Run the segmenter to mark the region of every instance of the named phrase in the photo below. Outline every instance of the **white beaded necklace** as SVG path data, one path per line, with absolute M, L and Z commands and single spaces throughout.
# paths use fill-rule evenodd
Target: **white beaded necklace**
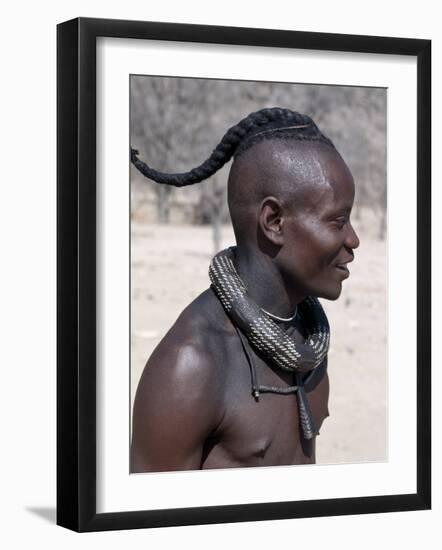
M 295 312 L 291 317 L 287 318 L 283 318 L 271 313 L 264 309 L 264 308 L 261 307 L 259 308 L 273 319 L 276 320 L 283 322 L 288 322 L 292 321 L 296 318 L 298 311 L 298 307 L 296 306 Z

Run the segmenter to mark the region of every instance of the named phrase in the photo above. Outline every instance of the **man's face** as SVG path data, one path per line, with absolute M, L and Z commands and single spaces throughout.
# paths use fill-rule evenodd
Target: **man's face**
M 284 173 L 290 177 L 290 167 L 299 167 L 300 159 L 306 166 L 304 175 L 300 182 L 298 172 L 296 184 L 300 190 L 286 206 L 283 221 L 284 243 L 279 252 L 276 259 L 287 286 L 302 295 L 311 295 L 332 300 L 338 299 L 342 289 L 342 282 L 350 275 L 346 264 L 353 260 L 353 251 L 359 244 L 359 240 L 350 222 L 350 215 L 353 204 L 355 191 L 352 175 L 341 157 L 329 147 L 317 144 L 304 148 L 301 160 L 298 153 L 294 158 L 285 160 Z

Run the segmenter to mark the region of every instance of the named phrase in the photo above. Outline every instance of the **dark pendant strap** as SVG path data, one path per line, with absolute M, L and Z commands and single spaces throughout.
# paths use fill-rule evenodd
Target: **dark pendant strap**
M 305 389 L 303 384 L 299 384 L 298 387 L 297 398 L 300 421 L 302 427 L 304 438 L 308 440 L 311 439 L 319 433 L 315 425 Z M 296 372 L 296 379 L 300 375 Z
M 293 386 L 282 387 L 270 386 L 262 385 L 258 385 L 258 395 L 261 393 L 266 393 L 285 394 L 289 394 L 296 393 L 299 389 L 297 385 Z
M 259 385 L 255 363 L 249 345 L 248 340 L 238 327 L 235 327 L 248 362 L 251 374 L 252 390 L 252 394 L 257 402 L 261 393 L 290 394 L 296 393 L 298 408 L 300 422 L 304 438 L 311 439 L 319 433 L 315 425 L 304 386 L 310 381 L 317 371 L 315 370 L 310 372 L 303 382 L 301 373 L 295 372 L 295 379 L 297 384 L 293 386 L 282 387 Z

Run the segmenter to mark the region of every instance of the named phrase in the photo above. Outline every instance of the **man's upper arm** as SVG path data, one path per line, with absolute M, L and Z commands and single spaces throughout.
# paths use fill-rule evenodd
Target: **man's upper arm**
M 191 344 L 179 347 L 160 346 L 154 353 L 145 368 L 136 393 L 133 416 L 133 429 L 131 455 L 131 471 L 136 472 L 196 469 L 200 468 L 205 440 L 217 425 L 222 413 L 220 392 L 214 391 L 214 365 L 206 353 Z

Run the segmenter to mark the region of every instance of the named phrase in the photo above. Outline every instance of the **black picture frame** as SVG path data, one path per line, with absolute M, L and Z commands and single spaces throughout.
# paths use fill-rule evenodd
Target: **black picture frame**
M 58 24 L 57 33 L 57 230 L 57 472 L 57 523 L 76 532 L 281 519 L 430 509 L 431 502 L 431 228 L 431 41 L 403 38 L 345 35 L 290 31 L 99 19 L 80 18 Z M 388 54 L 414 56 L 417 62 L 417 360 L 417 450 L 416 493 L 365 497 L 314 500 L 107 513 L 96 513 L 96 350 L 97 296 L 96 267 L 97 247 L 95 238 L 97 218 L 96 169 L 96 37 L 106 37 L 290 48 L 344 52 Z

